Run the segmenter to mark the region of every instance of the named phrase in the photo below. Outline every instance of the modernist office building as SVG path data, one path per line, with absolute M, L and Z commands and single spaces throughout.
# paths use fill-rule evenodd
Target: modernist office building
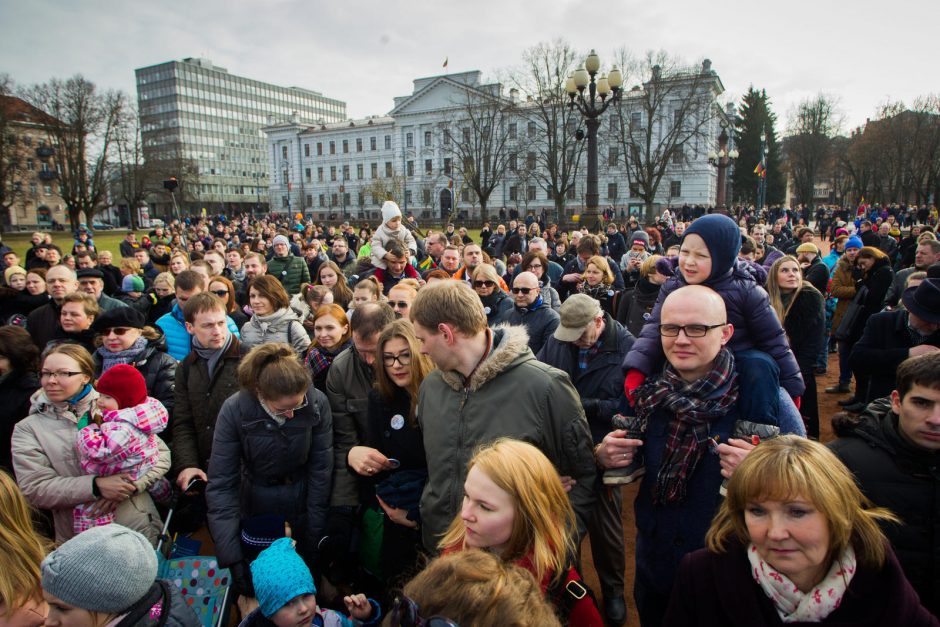
M 247 210 L 268 200 L 268 164 L 265 135 L 259 130 L 267 124 L 271 115 L 292 119 L 307 125 L 343 120 L 347 116 L 345 103 L 299 87 L 282 87 L 234 75 L 207 59 L 188 58 L 137 69 L 136 76 L 140 121 L 146 161 L 179 162 L 196 171 L 191 177 L 187 197 L 190 202 L 206 208 L 211 213 Z M 157 198 L 158 203 L 170 201 Z
M 420 217 L 435 218 L 447 214 L 452 202 L 467 216 L 476 216 L 480 208 L 474 193 L 459 180 L 452 136 L 454 120 L 463 115 L 468 91 L 517 99 L 513 89 L 507 95 L 499 84 L 484 84 L 479 71 L 415 79 L 412 94 L 394 98 L 394 107 L 387 115 L 311 125 L 298 120 L 282 118 L 262 129 L 267 134 L 270 202 L 272 210 L 310 213 L 319 218 L 373 217 L 387 194 Z M 514 208 L 521 214 L 546 209 L 552 216 L 555 206 L 550 193 L 539 185 L 531 170 L 540 166 L 535 155 L 540 134 L 535 116 L 526 117 L 526 102 L 517 103 L 521 118 L 510 126 L 511 143 L 506 176 L 491 194 L 487 207 L 493 216 L 501 207 Z M 703 136 L 685 148 L 684 158 L 669 166 L 658 189 L 657 206 L 714 205 L 717 193 L 717 171 L 708 162 L 707 153 L 714 149 L 723 121 L 728 124 L 727 110 L 707 125 Z M 629 180 L 625 160 L 614 139 L 615 119 L 607 113 L 598 134 L 600 204 L 639 213 L 644 205 Z M 706 60 L 695 83 L 714 106 L 725 87 Z M 586 188 L 586 158 L 582 155 L 575 186 L 567 194 L 567 210 L 576 214 L 583 205 Z M 623 102 L 628 112 L 637 90 L 625 92 Z M 629 117 L 641 129 L 646 122 L 636 110 Z

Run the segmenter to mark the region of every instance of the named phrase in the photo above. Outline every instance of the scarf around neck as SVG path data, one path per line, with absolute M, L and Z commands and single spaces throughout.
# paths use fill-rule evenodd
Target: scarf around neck
M 148 341 L 145 337 L 141 336 L 134 343 L 131 347 L 122 351 L 113 352 L 102 346 L 98 348 L 97 352 L 102 361 L 102 374 L 115 365 L 133 363 L 142 353 L 146 349 Z
M 725 347 L 716 356 L 713 368 L 708 374 L 691 383 L 686 382 L 668 362 L 661 376 L 648 382 L 637 391 L 637 414 L 646 423 L 658 408 L 672 415 L 667 431 L 668 436 L 664 453 L 653 491 L 653 499 L 656 504 L 681 502 L 685 498 L 687 482 L 706 450 L 711 424 L 724 415 L 737 400 L 739 392 L 733 354 Z
M 760 557 L 754 544 L 748 544 L 747 555 L 751 566 L 752 576 L 773 604 L 783 623 L 806 622 L 821 622 L 839 607 L 847 589 L 856 571 L 856 556 L 852 545 L 848 545 L 839 558 L 834 560 L 823 580 L 807 593 L 802 592 L 790 579 L 777 571 Z
M 208 372 L 210 379 L 213 375 L 219 362 L 224 354 L 227 352 L 231 345 L 233 335 L 230 331 L 224 344 L 218 349 L 206 348 L 202 346 L 194 335 L 192 342 L 193 349 L 199 357 L 207 361 Z

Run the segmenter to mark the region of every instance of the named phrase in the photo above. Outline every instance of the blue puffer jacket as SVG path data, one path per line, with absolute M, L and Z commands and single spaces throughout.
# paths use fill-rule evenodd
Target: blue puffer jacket
M 181 361 L 187 357 L 191 350 L 191 335 L 187 332 L 182 311 L 178 303 L 174 303 L 170 312 L 159 318 L 156 322 L 157 326 L 163 331 L 166 341 L 168 353 L 177 361 Z M 230 317 L 226 316 L 227 326 L 230 332 L 240 339 L 240 333 L 235 323 Z
M 776 361 L 780 369 L 780 384 L 792 397 L 801 396 L 806 389 L 797 362 L 788 344 L 783 328 L 770 305 L 767 293 L 759 286 L 751 268 L 744 261 L 738 260 L 730 271 L 721 277 L 707 282 L 707 286 L 716 291 L 724 300 L 727 311 L 727 321 L 733 325 L 734 333 L 728 345 L 734 353 L 754 348 L 767 353 Z M 687 284 L 678 268 L 673 275 L 661 288 L 658 299 L 650 317 L 623 363 L 624 373 L 634 368 L 648 376 L 660 372 L 664 363 L 664 355 L 658 329 L 660 322 L 662 304 L 669 294 Z

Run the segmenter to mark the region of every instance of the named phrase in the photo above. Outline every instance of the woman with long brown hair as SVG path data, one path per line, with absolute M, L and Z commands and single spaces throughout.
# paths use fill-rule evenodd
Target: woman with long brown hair
M 322 285 L 330 288 L 333 293 L 335 303 L 347 310 L 353 297 L 353 292 L 349 287 L 342 271 L 336 263 L 332 261 L 326 261 L 320 265 L 314 285 Z
M 48 610 L 43 600 L 40 573 L 40 565 L 52 544 L 36 533 L 32 520 L 32 510 L 14 480 L 7 472 L 0 470 L 0 624 L 18 627 L 37 627 L 42 626 Z

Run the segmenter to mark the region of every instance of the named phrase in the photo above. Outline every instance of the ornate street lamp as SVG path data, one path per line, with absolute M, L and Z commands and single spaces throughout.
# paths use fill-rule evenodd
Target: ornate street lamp
M 759 167 L 758 180 L 758 212 L 762 211 L 766 198 L 767 161 L 769 150 L 766 143 L 767 137 L 766 132 L 762 130 L 760 137 L 760 153 L 761 159 Z
M 718 138 L 718 152 L 710 151 L 707 156 L 709 163 L 718 169 L 716 209 L 726 208 L 726 172 L 728 167 L 738 158 L 739 154 L 736 149 L 727 150 L 727 146 L 729 138 L 724 124 L 722 124 L 722 130 Z
M 600 125 L 599 116 L 613 103 L 619 102 L 622 94 L 622 74 L 618 68 L 613 67 L 608 74 L 598 76 L 600 65 L 600 58 L 593 49 L 581 67 L 567 78 L 565 89 L 569 97 L 569 108 L 577 109 L 586 122 L 588 143 L 587 152 L 588 160 L 586 205 L 581 224 L 597 231 L 603 230 L 598 209 L 599 196 L 598 189 L 597 132 Z

